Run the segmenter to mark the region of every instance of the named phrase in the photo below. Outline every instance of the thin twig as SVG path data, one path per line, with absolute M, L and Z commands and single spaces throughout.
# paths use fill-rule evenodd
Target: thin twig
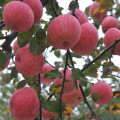
M 40 120 L 42 120 L 42 108 L 41 95 L 41 77 L 39 72 L 38 77 L 38 92 L 39 102 L 39 106 L 40 116 Z
M 66 55 L 66 60 L 65 64 L 64 73 L 63 79 L 61 92 L 60 95 L 60 100 L 59 98 L 60 104 L 60 119 L 62 120 L 62 96 L 64 88 L 64 86 L 66 79 L 66 73 L 68 61 L 68 49 Z
M 6 23 L 2 23 L 0 26 L 0 30 L 7 25 L 4 24 Z
M 59 16 L 53 4 L 53 3 L 52 1 L 51 6 L 54 12 L 56 17 Z
M 52 95 L 51 93 L 47 99 L 48 102 L 52 97 L 52 96 L 56 94 L 55 93 L 52 93 Z
M 109 46 L 97 57 L 93 60 L 81 70 L 83 72 L 85 70 L 96 61 L 99 59 L 108 51 L 113 47 L 117 45 L 116 44 L 120 42 L 120 39 L 116 39 L 118 40 L 114 40 L 116 41 Z
M 78 0 L 75 0 L 72 11 L 71 15 L 72 15 L 76 17 L 75 12 L 76 7 Z

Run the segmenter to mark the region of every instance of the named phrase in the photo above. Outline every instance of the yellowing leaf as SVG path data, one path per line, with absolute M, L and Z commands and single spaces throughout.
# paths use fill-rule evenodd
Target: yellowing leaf
M 66 107 L 64 111 L 65 115 L 65 118 L 69 118 L 73 116 L 71 116 L 72 110 L 70 107 Z
M 97 72 L 95 76 L 97 79 L 99 75 L 98 74 Z
M 96 15 L 99 11 L 99 8 L 95 8 L 93 14 L 95 17 Z
M 35 87 L 34 89 L 37 94 L 38 94 L 38 87 Z
M 109 9 L 107 10 L 111 9 L 114 4 L 114 1 L 112 0 L 95 0 L 100 3 L 100 9 Z
M 62 86 L 60 85 L 51 85 L 50 89 L 48 90 L 52 93 L 56 93 L 57 94 L 61 92 L 61 90 Z
M 109 112 L 117 115 L 120 114 L 120 103 L 116 103 L 108 107 L 107 108 L 106 110 Z
M 119 97 L 120 95 L 119 93 L 115 93 L 114 96 Z

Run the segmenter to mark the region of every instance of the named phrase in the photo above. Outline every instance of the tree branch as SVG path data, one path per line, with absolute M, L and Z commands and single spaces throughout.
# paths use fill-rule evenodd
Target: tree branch
M 6 23 L 2 23 L 0 26 L 0 30 L 7 25 L 4 24 Z
M 53 4 L 53 0 L 51 3 L 51 6 L 54 12 L 56 17 L 59 16 Z
M 116 39 L 118 40 L 114 40 L 116 41 L 109 46 L 97 57 L 93 60 L 81 70 L 83 72 L 85 70 L 96 61 L 99 59 L 107 52 L 113 47 L 117 45 L 116 44 L 120 42 L 120 39 Z
M 39 72 L 38 77 L 38 92 L 39 102 L 39 106 L 40 116 L 40 120 L 42 120 L 42 108 L 41 95 L 41 77 Z
M 60 119 L 62 120 L 62 96 L 64 88 L 64 86 L 66 79 L 66 73 L 68 61 L 68 51 L 67 49 L 66 58 L 65 67 L 63 72 L 64 72 L 63 80 L 62 85 L 62 87 L 60 95 L 60 100 L 59 98 L 60 104 Z
M 75 2 L 73 6 L 73 9 L 71 15 L 72 15 L 76 17 L 78 16 L 75 15 L 75 11 L 78 0 L 75 0 Z

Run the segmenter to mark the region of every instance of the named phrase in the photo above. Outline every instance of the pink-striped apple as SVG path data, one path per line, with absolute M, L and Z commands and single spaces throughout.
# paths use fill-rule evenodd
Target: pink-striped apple
M 34 90 L 34 89 L 27 87 L 23 87 L 25 88 L 22 88 L 16 91 L 12 96 L 10 100 L 10 108 L 11 112 L 16 119 L 17 120 L 34 120 L 37 116 L 37 115 L 39 112 L 39 101 L 38 96 Z
M 13 1 L 8 3 L 7 3 L 4 8 L 3 11 L 3 19 L 6 26 L 10 29 L 16 32 L 24 32 L 30 29 L 32 26 L 34 22 L 34 15 L 32 9 L 26 4 L 22 2 L 18 1 Z
M 78 20 L 73 16 L 69 14 L 63 14 L 65 15 L 61 15 L 52 20 L 48 27 L 47 34 L 47 38 L 49 42 L 54 48 L 59 49 L 69 49 L 73 47 L 79 40 L 81 33 L 81 28 Z
M 13 49 L 15 53 L 18 49 L 19 48 L 17 40 L 16 39 L 13 45 Z
M 19 72 L 24 76 L 32 77 L 35 76 L 42 71 L 44 64 L 44 58 L 42 54 L 38 55 L 34 55 L 30 52 L 29 48 L 29 44 L 27 45 L 24 47 L 23 47 L 16 52 L 15 60 L 15 64 L 18 71 Z
M 98 32 L 94 25 L 90 23 L 85 23 L 81 25 L 81 35 L 79 40 L 76 44 L 76 45 L 71 48 L 72 51 L 77 54 L 82 56 L 87 55 L 89 55 L 93 50 L 96 46 L 98 42 Z

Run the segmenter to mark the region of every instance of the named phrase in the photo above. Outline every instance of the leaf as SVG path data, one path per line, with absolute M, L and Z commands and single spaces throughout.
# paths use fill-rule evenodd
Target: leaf
M 57 70 L 51 70 L 51 71 L 45 74 L 44 77 L 45 78 L 49 78 L 54 79 L 58 77 L 61 78 L 64 76 Z
M 17 85 L 17 90 L 24 87 L 28 82 L 27 80 L 24 80 L 20 81 Z
M 0 6 L 4 6 L 2 5 L 4 4 L 5 0 L 0 0 Z
M 56 57 L 60 57 L 61 53 L 60 50 L 56 50 L 58 51 L 54 51 L 54 53 Z
M 72 109 L 69 107 L 65 107 L 64 114 L 65 114 L 65 118 L 69 118 L 73 116 L 71 115 L 72 113 Z
M 75 2 L 76 1 L 72 0 L 69 5 L 68 10 L 72 10 Z M 80 9 L 79 8 L 79 4 L 77 0 L 77 3 L 76 8 Z
M 50 92 L 52 93 L 59 94 L 61 91 L 62 87 L 59 83 L 59 85 L 51 85 L 49 89 Z
M 18 32 L 17 38 L 18 46 L 21 48 L 27 45 L 35 32 L 35 27 L 34 25 L 31 29 L 25 32 Z
M 0 68 L 4 68 L 7 61 L 7 57 L 6 56 L 2 50 L 0 50 Z
M 120 114 L 120 103 L 114 103 L 113 105 L 109 106 L 106 108 L 107 112 L 109 112 L 117 115 Z
M 91 91 L 91 88 L 86 88 L 84 92 L 86 97 L 90 95 Z
M 39 55 L 43 53 L 45 50 L 47 46 L 46 35 L 46 31 L 41 28 L 39 28 L 36 33 L 35 37 L 33 37 L 30 41 L 30 47 L 29 48 L 31 53 L 35 55 Z
M 12 68 L 11 75 L 11 79 L 16 78 L 18 73 L 18 72 L 15 66 Z
M 59 101 L 58 100 L 52 101 L 48 101 L 44 98 L 42 96 L 42 107 L 46 110 L 51 112 L 58 113 L 60 112 L 60 108 Z M 66 110 L 65 109 L 65 103 L 62 102 L 62 111 Z
M 90 7 L 89 5 L 87 8 L 86 6 L 85 13 L 87 16 L 88 18 L 90 14 L 89 13 L 90 9 L 89 11 Z
M 99 94 L 95 93 L 92 93 L 92 98 L 94 102 L 95 102 L 99 101 L 100 97 Z

